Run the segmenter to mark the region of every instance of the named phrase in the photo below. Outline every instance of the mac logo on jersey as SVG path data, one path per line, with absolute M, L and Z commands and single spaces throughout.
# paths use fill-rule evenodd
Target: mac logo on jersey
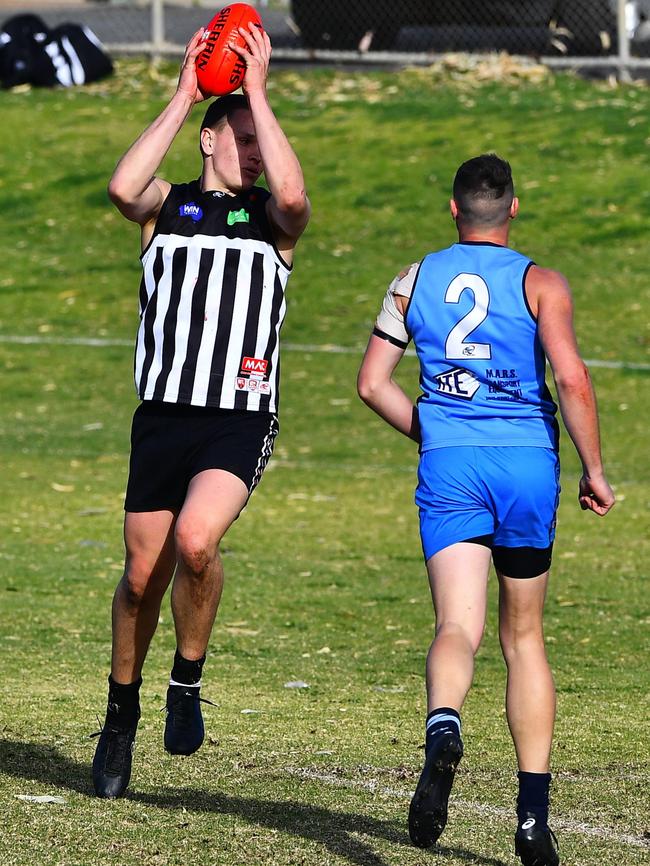
M 242 358 L 241 367 L 241 374 L 251 373 L 263 376 L 267 373 L 268 361 L 265 359 L 260 359 L 246 356 Z
M 184 217 L 189 216 L 195 222 L 199 221 L 203 216 L 202 208 L 193 202 L 189 202 L 180 206 L 179 211 L 180 216 Z
M 458 367 L 443 372 L 433 377 L 438 385 L 437 392 L 441 395 L 469 400 L 473 398 L 480 386 L 479 380 L 469 371 L 463 368 Z

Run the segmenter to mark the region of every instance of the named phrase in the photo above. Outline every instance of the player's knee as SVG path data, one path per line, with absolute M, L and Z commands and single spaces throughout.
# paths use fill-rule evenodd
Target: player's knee
M 122 594 L 127 606 L 131 608 L 138 608 L 150 596 L 155 593 L 154 581 L 152 577 L 154 569 L 152 563 L 145 557 L 131 556 L 128 560 L 121 582 Z
M 499 630 L 500 641 L 504 657 L 507 662 L 522 655 L 545 652 L 542 624 L 538 617 L 532 617 L 528 619 L 518 619 L 514 621 L 502 621 Z
M 176 529 L 175 537 L 177 558 L 191 575 L 199 579 L 206 573 L 216 554 L 216 545 L 208 533 L 197 527 L 193 527 L 186 524 L 179 524 Z
M 482 640 L 484 629 L 484 623 L 462 623 L 451 620 L 439 622 L 436 627 L 436 640 L 452 640 L 456 642 L 463 642 L 470 648 L 473 654 L 476 654 L 480 646 Z

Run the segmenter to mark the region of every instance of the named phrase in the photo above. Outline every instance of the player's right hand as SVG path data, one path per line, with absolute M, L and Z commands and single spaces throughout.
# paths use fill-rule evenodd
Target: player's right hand
M 202 93 L 198 87 L 196 72 L 196 59 L 205 46 L 206 42 L 204 38 L 205 34 L 205 28 L 201 28 L 195 33 L 187 44 L 180 72 L 177 92 L 188 96 L 195 103 L 205 100 L 206 96 Z

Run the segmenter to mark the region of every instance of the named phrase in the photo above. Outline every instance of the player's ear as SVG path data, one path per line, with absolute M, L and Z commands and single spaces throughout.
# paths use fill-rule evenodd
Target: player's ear
M 518 213 L 519 207 L 519 200 L 515 195 L 511 204 L 510 211 L 510 219 L 515 219 Z
M 449 203 L 450 207 L 450 211 L 453 219 L 456 220 L 458 217 L 458 207 L 454 199 L 452 198 Z
M 200 136 L 200 141 L 201 151 L 204 156 L 208 156 L 213 153 L 214 141 L 214 131 L 208 127 L 204 127 L 201 131 Z

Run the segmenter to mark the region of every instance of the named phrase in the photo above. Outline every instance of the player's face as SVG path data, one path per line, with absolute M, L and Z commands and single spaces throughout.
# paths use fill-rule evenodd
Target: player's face
M 235 192 L 248 189 L 254 185 L 262 173 L 262 164 L 254 126 L 250 112 L 244 109 L 235 111 L 230 119 L 219 129 L 214 131 L 215 140 L 211 156 L 211 162 L 217 179 L 230 191 Z

